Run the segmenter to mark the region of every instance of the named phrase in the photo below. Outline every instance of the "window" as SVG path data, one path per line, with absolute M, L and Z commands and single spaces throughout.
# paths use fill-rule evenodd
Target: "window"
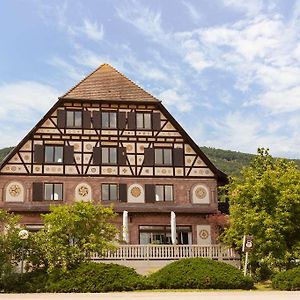
M 117 127 L 117 113 L 115 112 L 102 112 L 101 116 L 102 128 L 112 129 L 116 129 Z
M 44 200 L 55 200 L 53 201 L 59 200 L 63 200 L 63 184 L 59 183 L 45 183 L 44 186 Z
M 155 188 L 155 200 L 158 201 L 173 201 L 173 186 L 171 185 L 156 185 Z
M 66 122 L 67 128 L 81 128 L 82 126 L 82 112 L 80 111 L 67 111 L 66 114 Z
M 156 225 L 152 226 L 139 226 L 139 232 L 140 244 L 171 244 L 171 227 L 169 226 L 159 226 Z M 176 228 L 177 242 L 179 244 L 192 244 L 192 230 L 190 226 L 177 226 Z
M 139 129 L 151 129 L 151 113 L 136 113 L 136 128 Z
M 63 161 L 63 146 L 45 146 L 45 163 L 62 163 Z
M 102 184 L 102 201 L 117 201 L 118 199 L 118 185 L 116 184 Z
M 109 147 L 103 147 L 102 150 L 102 164 L 117 164 L 117 148 Z
M 155 164 L 158 165 L 172 165 L 172 149 L 155 149 Z

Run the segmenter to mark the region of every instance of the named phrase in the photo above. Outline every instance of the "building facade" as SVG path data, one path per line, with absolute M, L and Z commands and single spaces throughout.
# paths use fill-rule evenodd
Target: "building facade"
M 128 232 L 126 238 L 127 244 L 168 244 L 172 242 L 171 231 L 171 211 L 176 218 L 176 243 L 181 244 L 192 244 L 207 245 L 216 243 L 217 226 L 211 217 L 218 213 L 218 203 L 217 186 L 225 183 L 227 179 L 225 174 L 218 170 L 209 160 L 162 104 L 159 100 L 152 96 L 109 65 L 103 64 L 60 98 L 57 102 L 9 155 L 5 158 L 0 167 L 0 208 L 22 215 L 22 222 L 31 230 L 39 229 L 42 224 L 40 214 L 49 212 L 49 205 L 58 205 L 80 201 L 91 201 L 107 206 L 112 205 L 118 214 L 115 222 L 121 228 L 125 218 Z

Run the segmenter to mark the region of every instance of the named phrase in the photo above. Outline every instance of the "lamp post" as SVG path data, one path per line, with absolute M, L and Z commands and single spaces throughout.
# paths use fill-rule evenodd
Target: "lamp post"
M 24 229 L 20 230 L 20 231 L 18 235 L 21 241 L 22 241 L 21 256 L 21 275 L 23 274 L 24 264 L 24 241 L 28 239 L 29 235 L 29 232 L 27 230 Z

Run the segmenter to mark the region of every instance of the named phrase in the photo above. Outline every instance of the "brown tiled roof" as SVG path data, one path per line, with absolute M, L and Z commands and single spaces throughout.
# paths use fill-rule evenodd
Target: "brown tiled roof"
M 78 99 L 89 100 L 102 100 L 129 101 L 158 102 L 159 100 L 154 97 L 141 88 L 118 71 L 111 66 L 107 64 L 103 64 L 89 75 L 81 81 L 60 98 Z

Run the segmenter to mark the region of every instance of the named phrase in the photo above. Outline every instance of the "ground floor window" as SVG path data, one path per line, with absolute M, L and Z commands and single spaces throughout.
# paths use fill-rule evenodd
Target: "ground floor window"
M 139 234 L 140 244 L 172 244 L 171 239 L 171 227 L 169 226 L 139 226 Z M 192 230 L 191 226 L 178 226 L 176 227 L 177 237 L 177 244 L 192 244 Z

